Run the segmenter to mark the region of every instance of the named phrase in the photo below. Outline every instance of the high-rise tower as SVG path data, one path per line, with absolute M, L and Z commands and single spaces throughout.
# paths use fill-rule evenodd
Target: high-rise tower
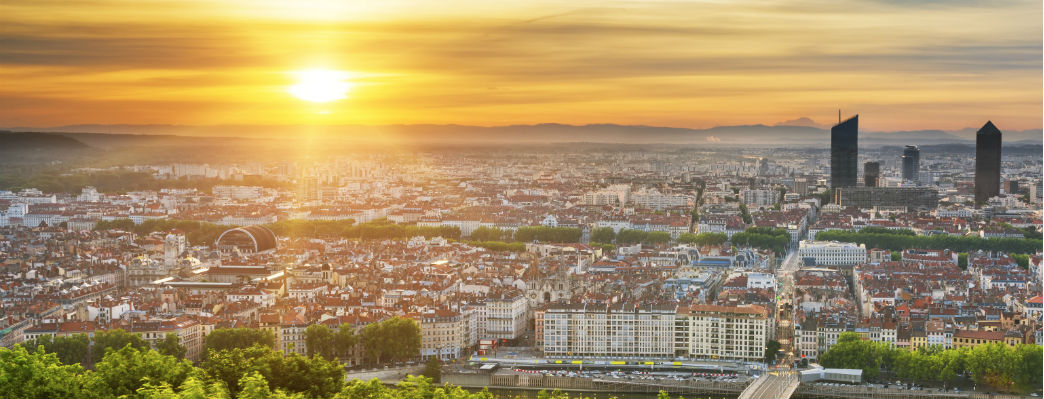
M 902 160 L 902 176 L 905 181 L 919 182 L 919 164 L 920 152 L 918 146 L 907 145 L 903 151 Z
M 877 187 L 880 174 L 880 166 L 879 162 L 873 161 L 864 163 L 864 185 L 867 187 Z
M 857 186 L 858 152 L 858 114 L 832 127 L 831 132 L 831 188 Z
M 989 198 L 999 195 L 1001 166 L 1001 154 L 1002 132 L 989 120 L 976 134 L 975 186 L 975 200 L 977 204 L 985 203 Z

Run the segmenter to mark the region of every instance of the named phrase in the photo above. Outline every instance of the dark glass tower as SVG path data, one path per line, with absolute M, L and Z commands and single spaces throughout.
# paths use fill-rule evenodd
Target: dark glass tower
M 919 156 L 920 154 L 918 146 L 907 145 L 903 151 L 902 160 L 902 176 L 904 180 L 909 181 L 917 182 L 919 175 Z
M 846 187 L 852 187 L 857 185 L 858 153 L 858 114 L 832 127 L 831 132 L 831 188 Z
M 1002 132 L 989 120 L 976 134 L 975 186 L 975 200 L 977 204 L 985 203 L 990 197 L 999 195 L 1000 183 Z
M 877 187 L 880 174 L 880 164 L 877 162 L 865 162 L 864 165 L 864 185 L 867 187 Z

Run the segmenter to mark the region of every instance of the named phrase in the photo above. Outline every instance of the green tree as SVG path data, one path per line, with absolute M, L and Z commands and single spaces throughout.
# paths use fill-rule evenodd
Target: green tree
M 255 345 L 262 345 L 271 348 L 275 348 L 275 336 L 271 331 L 267 330 L 251 328 L 222 328 L 214 330 L 205 337 L 204 344 L 204 354 L 212 350 L 217 351 L 238 348 L 242 349 L 251 347 Z
M 180 345 L 180 339 L 176 333 L 167 333 L 162 341 L 157 341 L 155 349 L 161 354 L 174 357 L 178 359 L 184 359 L 187 350 L 184 346 Z
M 962 252 L 958 253 L 958 265 L 962 270 L 966 270 L 968 266 L 968 253 L 966 252 Z
M 838 338 L 838 342 L 819 358 L 820 364 L 828 368 L 857 368 L 862 369 L 864 378 L 873 380 L 879 374 L 886 348 L 875 342 L 861 340 L 859 334 L 854 332 L 842 332 Z
M 165 382 L 173 387 L 180 386 L 195 368 L 186 360 L 179 360 L 171 356 L 164 356 L 153 350 L 147 349 L 137 349 L 128 344 L 119 350 L 109 350 L 102 360 L 95 364 L 94 372 L 88 374 L 86 386 L 91 392 L 101 397 L 116 397 L 136 394 L 138 389 L 146 382 L 160 383 Z
M 902 252 L 900 251 L 892 251 L 890 254 L 890 260 L 894 262 L 898 262 L 902 260 Z
M 631 245 L 635 244 L 640 243 L 646 240 L 647 234 L 646 232 L 640 230 L 630 229 L 621 229 L 619 233 L 617 233 L 616 237 L 616 241 L 618 245 Z
M 428 378 L 437 383 L 441 381 L 442 365 L 440 361 L 437 358 L 433 357 L 428 360 L 422 373 L 423 376 Z
M 82 388 L 82 367 L 78 365 L 63 365 L 56 354 L 38 350 L 30 352 L 20 345 L 15 345 L 13 349 L 0 348 L 0 398 L 62 399 L 66 398 L 73 399 L 81 398 L 87 395 Z
M 332 344 L 335 350 L 336 355 L 342 359 L 350 357 L 358 341 L 358 338 L 355 334 L 355 330 L 350 324 L 343 324 L 338 327 L 338 331 L 334 334 Z
M 421 339 L 419 327 L 415 320 L 399 317 L 394 317 L 376 323 L 372 323 L 364 327 L 360 339 L 363 345 L 367 359 L 372 364 L 377 364 L 387 361 L 404 361 L 419 355 Z
M 245 375 L 259 373 L 272 388 L 284 390 L 288 392 L 304 392 L 310 397 L 329 397 L 340 391 L 343 384 L 344 370 L 340 362 L 327 360 L 319 356 L 307 357 L 293 353 L 288 355 L 259 344 L 246 348 L 234 348 L 210 352 L 206 359 L 200 365 L 208 377 L 221 382 L 237 397 L 241 394 L 242 386 L 239 381 Z
M 1028 269 L 1029 261 L 1029 255 L 1025 254 L 1011 253 L 1013 254 L 1009 254 L 1016 262 L 1016 264 L 1024 269 Z
M 670 233 L 659 231 L 650 231 L 646 236 L 645 243 L 652 245 L 661 245 L 669 243 L 671 239 Z
M 680 233 L 677 239 L 677 242 L 683 244 L 693 244 L 697 242 L 697 235 L 690 233 Z
M 739 205 L 740 213 L 740 215 L 744 223 L 749 224 L 753 223 L 752 222 L 752 218 L 745 204 L 741 202 Z
M 48 335 L 42 335 L 34 340 L 29 340 L 20 344 L 30 350 L 34 350 L 41 345 L 46 352 L 56 354 L 63 364 L 73 364 L 77 363 L 86 364 L 91 364 L 90 360 L 87 355 L 90 349 L 90 340 L 86 334 L 76 334 L 71 336 L 63 336 L 55 337 Z
M 590 241 L 594 243 L 612 243 L 616 237 L 616 233 L 613 228 L 607 227 L 595 228 L 597 229 L 592 230 L 590 237 Z
M 335 351 L 333 344 L 334 334 L 326 325 L 320 324 L 316 324 L 308 326 L 304 332 L 306 349 L 308 356 L 320 355 L 328 359 L 333 359 Z
M 141 338 L 139 334 L 130 333 L 121 329 L 115 329 L 113 330 L 106 330 L 95 333 L 93 340 L 93 344 L 90 350 L 92 354 L 92 358 L 95 364 L 102 360 L 109 350 L 119 350 L 129 345 L 131 348 L 140 350 L 149 348 L 149 344 Z
M 765 363 L 771 364 L 775 363 L 775 359 L 780 348 L 781 348 L 781 344 L 775 340 L 769 340 L 766 345 L 764 356 Z

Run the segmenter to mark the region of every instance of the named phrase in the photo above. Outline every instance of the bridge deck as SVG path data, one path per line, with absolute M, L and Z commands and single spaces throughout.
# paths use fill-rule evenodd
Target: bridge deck
M 791 397 L 798 387 L 800 382 L 797 374 L 790 372 L 785 373 L 775 374 L 766 373 L 752 383 L 740 394 L 739 399 L 786 399 Z

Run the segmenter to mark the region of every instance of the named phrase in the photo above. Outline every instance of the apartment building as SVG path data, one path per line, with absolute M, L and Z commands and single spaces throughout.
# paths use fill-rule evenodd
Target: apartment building
M 757 306 L 738 306 L 693 305 L 688 307 L 662 306 L 641 306 L 633 304 L 560 304 L 547 308 L 538 320 L 537 330 L 542 331 L 542 348 L 546 357 L 573 357 L 618 359 L 637 358 L 688 358 L 756 361 L 764 356 L 765 343 L 774 336 L 774 324 L 767 309 Z
M 526 315 L 528 302 L 521 291 L 512 291 L 496 295 L 490 295 L 486 303 L 486 337 L 493 339 L 517 339 L 526 328 Z
M 438 309 L 433 311 L 425 312 L 417 317 L 421 331 L 421 348 L 420 355 L 423 360 L 436 358 L 442 361 L 447 361 L 461 357 L 463 353 L 462 349 L 465 345 L 467 331 L 464 325 L 462 314 L 451 310 Z
M 816 265 L 825 266 L 850 266 L 866 262 L 867 256 L 865 244 L 843 243 L 832 241 L 820 241 L 802 240 L 799 245 L 799 257 L 804 258 L 811 258 L 815 260 Z
M 766 342 L 774 337 L 774 324 L 768 310 L 757 305 L 741 306 L 695 305 L 678 308 L 676 320 L 676 355 L 681 357 L 755 361 L 764 357 Z
M 548 308 L 544 313 L 542 319 L 543 345 L 544 355 L 548 357 L 623 358 L 671 358 L 674 353 L 674 337 L 676 308 L 672 306 L 654 307 L 628 304 L 564 304 Z

